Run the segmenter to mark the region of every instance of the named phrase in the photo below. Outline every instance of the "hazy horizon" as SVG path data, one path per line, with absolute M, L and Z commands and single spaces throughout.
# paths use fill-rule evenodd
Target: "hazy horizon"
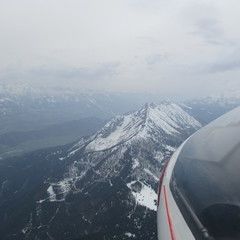
M 0 85 L 19 87 L 29 86 L 35 89 L 47 89 L 64 88 L 79 91 L 118 92 L 157 94 L 166 97 L 197 97 L 215 94 L 219 95 L 229 91 L 240 91 L 240 86 L 238 76 L 240 72 L 239 43 L 240 31 L 237 25 L 240 19 L 238 11 L 240 4 L 237 0 L 224 1 L 210 0 L 185 0 L 181 1 L 173 0 L 150 0 L 121 0 L 112 1 L 108 0 L 100 1 L 95 0 L 41 1 L 18 1 L 14 0 L 8 1 L 2 0 L 0 11 L 0 29 L 2 33 L 0 45 L 1 54 L 0 59 Z

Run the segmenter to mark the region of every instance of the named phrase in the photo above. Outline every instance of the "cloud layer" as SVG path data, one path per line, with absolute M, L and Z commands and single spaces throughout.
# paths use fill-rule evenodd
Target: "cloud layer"
M 233 88 L 240 88 L 238 81 L 240 71 L 239 44 L 240 31 L 238 24 L 240 17 L 238 11 L 240 4 L 238 0 L 221 1 L 215 0 L 126 0 L 67 0 L 37 1 L 25 0 L 21 1 L 13 0 L 0 0 L 0 29 L 1 33 L 0 50 L 0 82 L 16 83 L 23 82 L 33 87 L 45 86 L 60 87 L 68 86 L 81 90 L 89 89 L 111 91 L 150 92 L 164 95 L 195 96 L 217 93 Z

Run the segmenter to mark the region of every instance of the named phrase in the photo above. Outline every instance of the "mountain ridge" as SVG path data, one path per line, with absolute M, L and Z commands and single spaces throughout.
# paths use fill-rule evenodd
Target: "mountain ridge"
M 7 236 L 5 231 L 9 226 L 12 220 L 16 225 L 15 230 L 4 239 L 13 240 L 16 235 L 18 240 L 28 240 L 36 238 L 40 240 L 52 239 L 56 240 L 77 239 L 93 239 L 96 235 L 98 240 L 123 239 L 156 240 L 155 218 L 158 179 L 162 168 L 166 160 L 170 158 L 175 149 L 192 133 L 202 125 L 179 106 L 173 103 L 165 102 L 160 105 L 148 104 L 138 110 L 114 118 L 92 136 L 82 138 L 75 144 L 64 148 L 60 147 L 49 152 L 40 151 L 23 157 L 27 160 L 18 160 L 9 167 L 7 162 L 1 173 L 0 186 L 6 186 L 0 198 L 0 202 L 5 202 L 4 209 L 0 207 L 0 219 L 11 219 L 3 222 L 0 231 L 1 236 Z M 29 207 L 23 209 L 20 202 L 24 200 Z M 34 191 L 34 198 L 26 198 Z M 13 208 L 9 199 L 13 199 L 15 208 Z M 15 180 L 14 174 L 17 170 L 19 174 Z M 30 183 L 35 185 L 30 187 Z
M 200 123 L 195 119 L 185 112 L 179 105 L 165 102 L 159 105 L 153 104 L 148 104 L 143 107 L 139 110 L 115 117 L 94 135 L 91 137 L 90 142 L 87 146 L 88 150 L 97 150 L 99 151 L 113 147 L 118 144 L 132 140 L 135 138 L 141 138 L 152 137 L 151 133 L 155 127 L 156 130 L 160 135 L 164 133 L 168 135 L 179 134 L 181 129 L 186 125 L 196 129 L 201 127 L 201 123 Z M 178 117 L 181 120 L 177 120 Z

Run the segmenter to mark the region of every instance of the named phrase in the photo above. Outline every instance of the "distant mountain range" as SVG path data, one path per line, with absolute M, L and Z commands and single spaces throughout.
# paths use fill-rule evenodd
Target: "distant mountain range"
M 14 156 L 35 150 L 53 146 L 63 145 L 75 141 L 82 136 L 91 134 L 103 126 L 104 123 L 115 116 L 140 108 L 146 102 L 155 102 L 160 105 L 163 101 L 160 96 L 154 95 L 121 93 L 97 93 L 89 92 L 81 93 L 71 90 L 58 90 L 47 92 L 27 88 L 23 91 L 16 89 L 3 88 L 0 92 L 0 158 Z M 240 99 L 238 94 L 234 93 L 194 100 L 190 100 L 178 103 L 184 110 L 204 125 L 240 104 Z
M 162 166 L 180 144 L 191 134 L 201 127 L 201 123 L 184 110 L 177 104 L 166 102 L 159 105 L 147 104 L 139 110 L 115 117 L 94 134 L 87 137 L 82 137 L 76 144 L 38 151 L 18 157 L 0 160 L 0 236 L 5 240 L 26 240 L 35 239 L 44 240 L 49 239 L 53 240 L 72 239 L 137 239 L 141 240 L 150 239 L 156 239 L 156 225 L 155 218 L 158 179 Z
M 88 92 L 82 93 L 71 91 L 56 90 L 51 92 L 43 92 L 27 88 L 25 91 L 7 90 L 6 89 L 0 90 L 0 134 L 8 132 L 23 131 L 29 131 L 42 129 L 50 125 L 63 123 L 91 117 L 103 119 L 110 119 L 115 116 L 130 111 L 132 111 L 139 108 L 147 102 L 154 102 L 159 104 L 164 100 L 161 96 L 146 94 L 118 93 L 98 93 Z M 183 101 L 175 100 L 178 104 L 187 105 L 189 110 L 192 107 L 194 112 L 204 108 L 206 119 L 201 120 L 206 122 L 216 117 L 218 114 L 233 108 L 240 104 L 240 94 L 234 93 L 217 96 L 207 97 L 199 99 L 192 99 Z

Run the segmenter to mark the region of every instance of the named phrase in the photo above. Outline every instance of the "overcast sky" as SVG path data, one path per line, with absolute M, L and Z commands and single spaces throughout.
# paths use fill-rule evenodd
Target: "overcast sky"
M 180 95 L 197 96 L 221 92 L 227 90 L 240 89 L 240 13 L 240 0 L 234 0 L 0 0 L 0 81 L 5 83 L 28 84 L 34 87 L 67 87 L 71 88 L 113 91 L 148 92 L 170 95 Z

